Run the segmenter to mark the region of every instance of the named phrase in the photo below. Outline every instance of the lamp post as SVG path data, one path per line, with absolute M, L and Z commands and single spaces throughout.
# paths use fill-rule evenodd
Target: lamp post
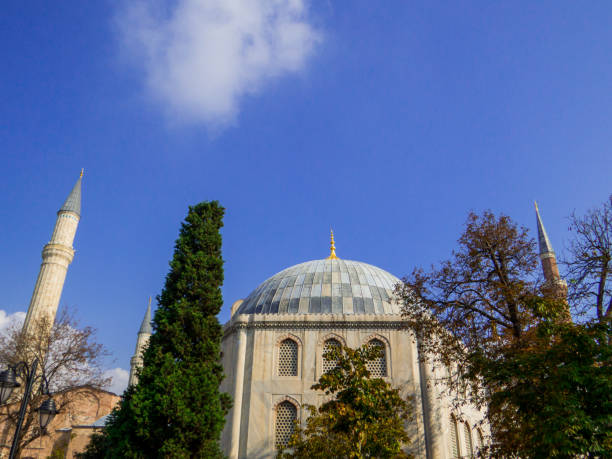
M 17 372 L 21 372 L 26 382 L 25 390 L 20 407 L 19 415 L 10 452 L 9 459 L 14 458 L 18 448 L 18 441 L 22 426 L 28 402 L 36 376 L 36 372 L 39 360 L 35 358 L 30 368 L 26 362 L 20 362 L 14 366 L 11 366 L 6 370 L 0 373 L 0 404 L 4 404 L 9 398 L 13 390 L 21 385 L 17 381 Z M 47 380 L 43 373 L 41 376 L 41 387 L 43 394 L 48 395 L 48 399 L 44 401 L 38 409 L 40 426 L 43 432 L 58 412 L 54 401 L 51 397 L 49 392 Z

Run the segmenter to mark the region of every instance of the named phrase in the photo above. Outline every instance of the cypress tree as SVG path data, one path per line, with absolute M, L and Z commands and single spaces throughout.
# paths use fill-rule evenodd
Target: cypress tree
M 158 307 L 153 321 L 154 331 L 143 357 L 143 366 L 139 375 L 139 383 L 125 394 L 119 407 L 111 416 L 102 439 L 98 438 L 98 450 L 105 449 L 104 457 L 132 457 L 136 458 L 171 457 L 186 457 L 209 458 L 222 457 L 219 440 L 225 416 L 231 404 L 228 394 L 219 393 L 219 385 L 223 378 L 223 371 L 220 362 L 220 348 L 222 329 L 216 317 L 222 305 L 223 261 L 221 255 L 221 238 L 220 231 L 224 210 L 216 201 L 200 203 L 190 208 L 175 245 L 175 251 L 162 293 L 158 297 Z

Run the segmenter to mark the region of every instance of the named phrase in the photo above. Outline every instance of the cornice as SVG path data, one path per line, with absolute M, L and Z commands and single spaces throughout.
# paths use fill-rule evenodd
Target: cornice
M 227 335 L 238 329 L 254 329 L 309 330 L 318 329 L 322 330 L 345 329 L 405 329 L 406 325 L 399 315 L 387 315 L 389 316 L 373 315 L 369 316 L 365 315 L 356 316 L 352 315 L 319 315 L 315 316 L 307 315 L 288 315 L 282 318 L 277 315 L 270 316 L 262 315 L 241 315 L 234 318 L 224 326 L 224 335 Z

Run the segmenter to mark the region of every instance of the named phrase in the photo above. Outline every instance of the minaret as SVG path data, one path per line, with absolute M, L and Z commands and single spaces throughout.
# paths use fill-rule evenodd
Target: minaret
M 143 361 L 143 351 L 147 344 L 152 333 L 151 320 L 151 298 L 149 297 L 148 306 L 139 331 L 138 334 L 135 352 L 130 362 L 131 366 L 128 385 L 134 385 L 138 383 L 137 369 L 142 367 Z
M 560 276 L 555 254 L 546 232 L 540 216 L 538 207 L 536 201 L 535 206 L 537 220 L 537 224 L 539 248 L 539 254 L 545 279 L 544 290 L 552 296 L 556 298 L 566 300 L 568 289 L 567 284 Z
M 80 176 L 63 205 L 57 213 L 56 223 L 51 239 L 48 244 L 44 246 L 42 253 L 42 263 L 23 327 L 23 332 L 36 332 L 36 322 L 46 319 L 48 326 L 53 325 L 60 300 L 69 264 L 73 259 L 75 252 L 72 245 L 80 219 L 81 207 L 81 185 L 83 174 L 82 169 Z

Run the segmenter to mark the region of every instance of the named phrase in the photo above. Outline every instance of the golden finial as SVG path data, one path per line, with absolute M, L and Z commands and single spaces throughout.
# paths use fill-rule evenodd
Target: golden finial
M 537 212 L 539 211 L 537 201 L 534 201 L 536 212 Z
M 84 169 L 85 168 L 82 168 L 80 174 L 80 178 L 82 178 L 83 177 Z
M 335 243 L 334 239 L 333 230 L 330 230 L 331 234 L 331 247 L 330 245 L 331 252 L 329 257 L 326 258 L 328 259 L 338 259 L 335 252 Z

